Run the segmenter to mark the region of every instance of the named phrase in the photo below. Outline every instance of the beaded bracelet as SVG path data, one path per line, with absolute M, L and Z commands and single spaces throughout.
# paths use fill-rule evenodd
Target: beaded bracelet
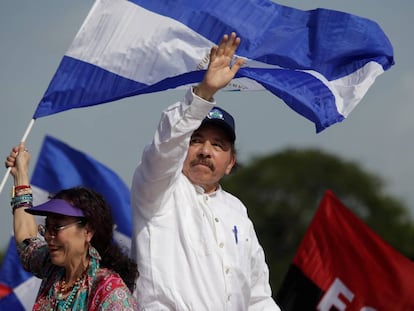
M 33 197 L 31 187 L 30 185 L 21 185 L 17 186 L 13 186 L 11 196 L 11 202 L 13 216 L 16 209 L 24 207 L 29 208 L 33 206 Z
M 31 201 L 26 201 L 28 202 L 23 202 L 16 205 L 13 205 L 12 208 L 12 214 L 14 215 L 16 209 L 23 208 L 21 207 L 31 208 L 33 205 Z
M 14 186 L 15 191 L 16 190 L 18 190 L 30 188 L 32 187 L 29 185 L 17 185 L 19 186 Z
M 25 200 L 21 200 L 14 202 L 12 200 L 11 204 L 12 208 L 14 206 L 22 205 L 20 204 L 28 203 L 32 204 L 33 200 L 31 199 L 27 199 Z
M 18 208 L 25 207 L 32 207 L 33 203 L 33 198 L 32 194 L 25 194 L 27 195 L 22 195 L 13 197 L 11 201 L 12 211 L 12 212 L 14 215 L 14 211 Z
M 13 186 L 11 192 L 11 198 L 12 198 L 18 195 L 23 194 L 31 193 L 31 186 L 29 185 L 20 185 L 16 186 Z
M 22 195 L 31 194 L 32 192 L 31 188 L 25 188 L 27 189 L 17 190 L 15 192 L 15 196 L 20 196 Z
M 26 195 L 21 195 L 12 197 L 11 201 L 11 205 L 15 205 L 24 201 L 33 201 L 33 197 L 32 194 L 24 194 Z

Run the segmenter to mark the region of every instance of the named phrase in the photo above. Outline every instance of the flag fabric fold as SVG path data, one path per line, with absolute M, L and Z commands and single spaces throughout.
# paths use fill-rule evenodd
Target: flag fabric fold
M 199 0 L 160 1 L 142 0 L 97 0 L 88 15 L 60 64 L 33 117 L 35 119 L 70 109 L 96 105 L 132 96 L 175 88 L 199 82 L 208 64 L 209 50 L 213 44 L 218 44 L 223 34 L 235 31 L 242 39 L 237 55 L 247 60 L 227 89 L 240 90 L 267 90 L 279 97 L 294 110 L 314 123 L 318 132 L 331 125 L 344 119 L 360 101 L 378 76 L 393 65 L 393 48 L 387 37 L 376 22 L 346 13 L 324 9 L 304 11 L 280 5 L 268 0 L 244 0 L 240 1 L 222 0 L 203 1 Z
M 283 310 L 288 311 L 317 310 L 321 311 L 340 310 L 347 311 L 374 310 L 414 310 L 414 301 L 412 293 L 414 286 L 414 263 L 399 253 L 384 241 L 340 202 L 331 191 L 327 191 L 299 247 L 292 264 L 277 294 L 277 300 Z
M 46 136 L 39 154 L 38 159 L 31 178 L 31 183 L 33 192 L 34 206 L 46 201 L 49 195 L 59 190 L 77 186 L 85 186 L 93 189 L 103 195 L 110 206 L 115 225 L 114 238 L 129 253 L 132 229 L 132 219 L 130 209 L 130 193 L 128 188 L 122 180 L 111 170 L 88 155 L 75 149 L 51 136 Z M 13 237 L 12 236 L 0 270 L 0 288 L 10 292 L 0 300 L 0 310 L 31 310 L 41 281 L 25 271 L 20 262 Z

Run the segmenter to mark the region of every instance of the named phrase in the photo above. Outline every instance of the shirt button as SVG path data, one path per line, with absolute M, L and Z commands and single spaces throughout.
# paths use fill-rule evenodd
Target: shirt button
M 220 248 L 223 248 L 224 247 L 224 243 L 222 241 L 219 245 Z
M 219 222 L 219 220 L 216 216 L 215 221 L 218 222 Z
M 228 268 L 227 269 L 226 267 L 225 272 L 227 275 L 230 271 L 230 269 Z
M 231 297 L 230 293 L 227 297 L 227 301 L 230 301 Z

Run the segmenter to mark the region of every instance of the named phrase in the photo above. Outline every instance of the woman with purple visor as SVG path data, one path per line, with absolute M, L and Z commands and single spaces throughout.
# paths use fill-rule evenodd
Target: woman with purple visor
M 14 182 L 11 202 L 14 221 L 14 234 L 20 258 L 25 269 L 42 279 L 39 291 L 32 310 L 138 310 L 137 302 L 131 293 L 134 289 L 136 279 L 138 275 L 137 266 L 120 248 L 113 240 L 113 223 L 109 208 L 103 197 L 91 189 L 80 187 L 63 190 L 54 195 L 50 200 L 43 204 L 36 206 L 32 206 L 33 200 L 31 187 L 29 183 L 28 171 L 30 155 L 25 148 L 25 143 L 13 148 L 5 162 L 6 167 L 10 167 Z M 38 226 L 34 215 L 45 216 L 45 224 Z

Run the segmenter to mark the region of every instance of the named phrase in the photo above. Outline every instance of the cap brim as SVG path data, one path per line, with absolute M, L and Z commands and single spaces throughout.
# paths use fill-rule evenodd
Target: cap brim
M 236 138 L 234 130 L 224 121 L 219 119 L 204 119 L 201 125 L 209 124 L 213 124 L 219 127 L 224 130 L 227 135 L 228 135 L 229 139 L 232 143 L 234 143 Z
M 31 208 L 25 209 L 26 212 L 34 215 L 46 216 L 52 214 L 56 214 L 66 216 L 81 217 L 85 217 L 85 216 L 82 210 L 69 204 L 69 203 L 64 200 L 60 199 L 52 199 L 44 203 Z

